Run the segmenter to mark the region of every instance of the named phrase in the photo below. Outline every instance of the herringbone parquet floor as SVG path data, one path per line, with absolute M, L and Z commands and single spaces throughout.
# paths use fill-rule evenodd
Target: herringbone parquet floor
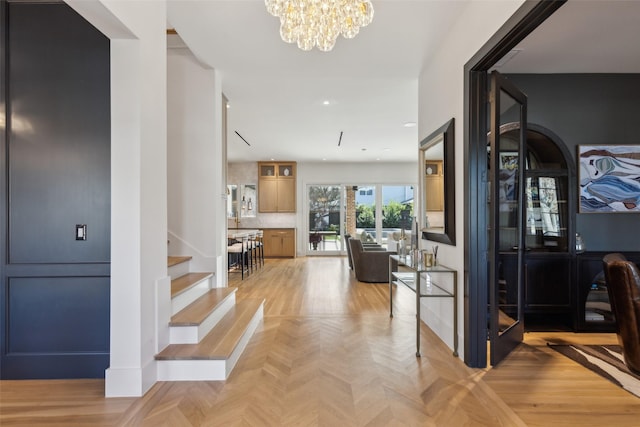
M 476 426 L 639 425 L 640 400 L 545 347 L 546 339 L 615 341 L 615 336 L 604 334 L 532 334 L 498 369 L 468 369 L 426 326 L 422 328 L 423 356 L 415 358 L 414 295 L 403 288 L 396 289 L 394 319 L 388 317 L 388 286 L 384 284 L 366 284 L 355 281 L 344 258 L 305 257 L 285 260 L 269 260 L 259 272 L 240 282 L 232 278 L 238 298 L 265 298 L 265 317 L 227 382 L 197 382 L 157 383 L 144 397 L 137 399 L 106 399 L 101 397 L 103 381 L 0 382 L 0 425 L 178 426 Z

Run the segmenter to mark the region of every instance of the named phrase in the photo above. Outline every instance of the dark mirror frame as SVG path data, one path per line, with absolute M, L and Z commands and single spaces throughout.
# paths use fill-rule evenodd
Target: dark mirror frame
M 437 137 L 442 134 L 444 147 L 444 160 L 443 158 L 444 172 L 444 233 L 438 233 L 422 231 L 422 238 L 427 240 L 439 242 L 455 246 L 455 139 L 454 130 L 455 124 L 454 117 L 449 121 L 425 138 L 420 143 L 420 172 L 421 198 L 424 199 L 424 166 L 424 155 L 425 145 L 433 140 Z M 426 211 L 425 200 L 421 200 L 421 218 L 424 218 L 424 212 Z

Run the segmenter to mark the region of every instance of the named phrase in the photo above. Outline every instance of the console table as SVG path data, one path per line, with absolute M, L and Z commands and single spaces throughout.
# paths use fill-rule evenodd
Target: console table
M 389 285 L 390 307 L 390 317 L 393 317 L 393 285 L 402 284 L 415 292 L 416 298 L 416 356 L 420 358 L 420 298 L 453 298 L 453 334 L 454 348 L 453 355 L 458 357 L 458 341 L 457 324 L 458 320 L 457 309 L 457 271 L 440 264 L 429 267 L 423 265 L 421 259 L 415 260 L 410 256 L 389 255 Z M 452 275 L 452 291 L 447 290 L 444 286 L 439 285 L 434 281 L 432 276 L 447 275 Z M 424 273 L 426 280 L 421 278 Z M 397 265 L 397 270 L 393 270 Z

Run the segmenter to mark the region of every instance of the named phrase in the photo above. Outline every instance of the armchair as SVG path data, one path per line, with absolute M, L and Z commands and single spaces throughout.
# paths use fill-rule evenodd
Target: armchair
M 389 256 L 396 252 L 387 251 L 383 248 L 376 250 L 366 250 L 359 239 L 350 238 L 348 242 L 352 259 L 353 267 L 357 280 L 364 282 L 379 283 L 388 282 L 389 278 Z
M 353 269 L 353 258 L 351 253 L 351 249 L 349 241 L 353 237 L 348 233 L 344 235 L 345 241 L 346 250 L 347 250 L 349 269 Z M 385 249 L 380 245 L 376 243 L 367 243 L 361 242 L 365 250 L 373 250 L 384 251 Z
M 603 264 L 611 306 L 616 322 L 618 340 L 623 350 L 625 364 L 633 372 L 640 374 L 640 272 L 635 264 L 626 260 L 623 254 L 614 253 L 606 255 L 603 259 Z

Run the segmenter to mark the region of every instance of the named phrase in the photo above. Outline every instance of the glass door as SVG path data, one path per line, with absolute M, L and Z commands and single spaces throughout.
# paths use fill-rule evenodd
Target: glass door
M 413 237 L 411 233 L 415 233 L 413 220 L 414 216 L 414 201 L 413 186 L 405 185 L 390 185 L 386 186 L 382 186 L 382 217 L 381 244 L 389 250 L 393 250 L 398 251 L 398 244 L 410 245 Z M 403 228 L 405 231 L 404 235 L 409 237 L 402 241 L 401 237 Z
M 312 254 L 317 254 L 321 253 L 330 254 L 334 254 L 339 253 L 344 250 L 342 237 L 343 233 L 340 226 L 341 222 L 341 209 L 343 197 L 342 186 L 336 185 L 332 186 L 322 185 L 310 185 L 308 188 L 308 242 L 307 253 Z
M 308 205 L 308 241 L 307 254 L 316 254 L 333 255 L 346 251 L 344 236 L 346 234 L 369 243 L 377 243 L 385 246 L 389 245 L 390 250 L 396 250 L 397 240 L 393 235 L 399 235 L 401 229 L 410 230 L 406 233 L 411 233 L 413 214 L 413 185 L 395 185 L 369 184 L 367 185 L 309 185 L 307 193 Z
M 526 147 L 526 96 L 497 72 L 493 72 L 491 82 L 491 109 L 489 171 L 490 182 L 489 217 L 489 272 L 490 356 L 492 365 L 496 365 L 502 360 L 522 341 L 524 329 L 523 309 L 524 295 L 524 232 L 525 201 L 524 194 Z M 500 137 L 500 127 L 505 123 L 519 122 L 519 132 L 510 139 Z
M 378 241 L 379 235 L 377 231 L 376 190 L 376 185 L 362 185 L 356 186 L 355 197 L 355 209 L 356 213 L 355 234 L 350 234 L 354 237 L 359 238 L 364 242 L 373 243 Z

